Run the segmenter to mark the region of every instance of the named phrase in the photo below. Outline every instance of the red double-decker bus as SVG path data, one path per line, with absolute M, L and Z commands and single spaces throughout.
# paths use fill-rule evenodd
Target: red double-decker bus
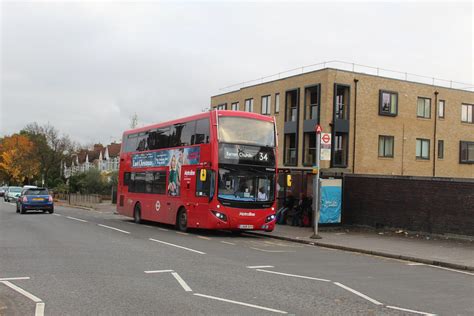
M 119 176 L 117 212 L 123 215 L 133 217 L 136 223 L 146 220 L 176 225 L 178 229 L 184 231 L 188 228 L 225 229 L 234 231 L 249 230 L 273 231 L 275 223 L 276 168 L 277 146 L 275 118 L 247 112 L 214 110 L 185 118 L 127 131 L 123 135 Z

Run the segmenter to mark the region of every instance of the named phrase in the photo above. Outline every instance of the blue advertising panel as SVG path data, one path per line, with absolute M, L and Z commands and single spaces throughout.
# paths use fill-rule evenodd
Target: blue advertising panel
M 195 146 L 197 147 L 192 147 L 175 149 L 161 150 L 162 151 L 134 154 L 132 157 L 132 168 L 155 167 L 169 166 L 173 160 L 180 165 L 194 165 L 199 163 L 200 157 L 200 146 Z
M 338 180 L 321 180 L 321 206 L 319 223 L 322 224 L 337 223 L 341 223 L 342 189 L 342 181 Z

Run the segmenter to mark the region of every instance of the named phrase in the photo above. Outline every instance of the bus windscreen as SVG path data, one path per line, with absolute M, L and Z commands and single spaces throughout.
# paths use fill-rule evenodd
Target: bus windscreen
M 226 116 L 219 118 L 219 141 L 225 143 L 244 144 L 271 147 L 275 147 L 275 134 L 273 122 L 252 119 L 240 117 Z

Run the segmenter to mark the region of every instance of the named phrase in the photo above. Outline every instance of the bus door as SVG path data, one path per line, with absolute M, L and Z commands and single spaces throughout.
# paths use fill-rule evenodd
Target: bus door
M 196 216 L 196 207 L 197 201 L 195 193 L 196 187 L 196 166 L 188 165 L 182 167 L 181 176 L 182 174 L 180 193 L 181 201 L 186 208 L 188 212 L 188 227 L 198 227 L 199 220 Z
M 195 215 L 196 223 L 199 223 L 199 227 L 206 228 L 211 228 L 206 226 L 208 225 L 207 220 L 209 217 L 209 203 L 212 199 L 214 195 L 215 189 L 215 172 L 209 169 L 201 169 L 197 168 L 195 176 L 195 188 L 192 193 L 194 196 L 193 200 L 195 201 L 194 206 L 194 211 Z

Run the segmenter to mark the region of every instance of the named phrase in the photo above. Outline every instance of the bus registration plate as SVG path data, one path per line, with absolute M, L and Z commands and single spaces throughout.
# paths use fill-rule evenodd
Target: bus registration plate
M 239 225 L 239 228 L 242 229 L 252 229 L 255 227 L 252 225 Z

